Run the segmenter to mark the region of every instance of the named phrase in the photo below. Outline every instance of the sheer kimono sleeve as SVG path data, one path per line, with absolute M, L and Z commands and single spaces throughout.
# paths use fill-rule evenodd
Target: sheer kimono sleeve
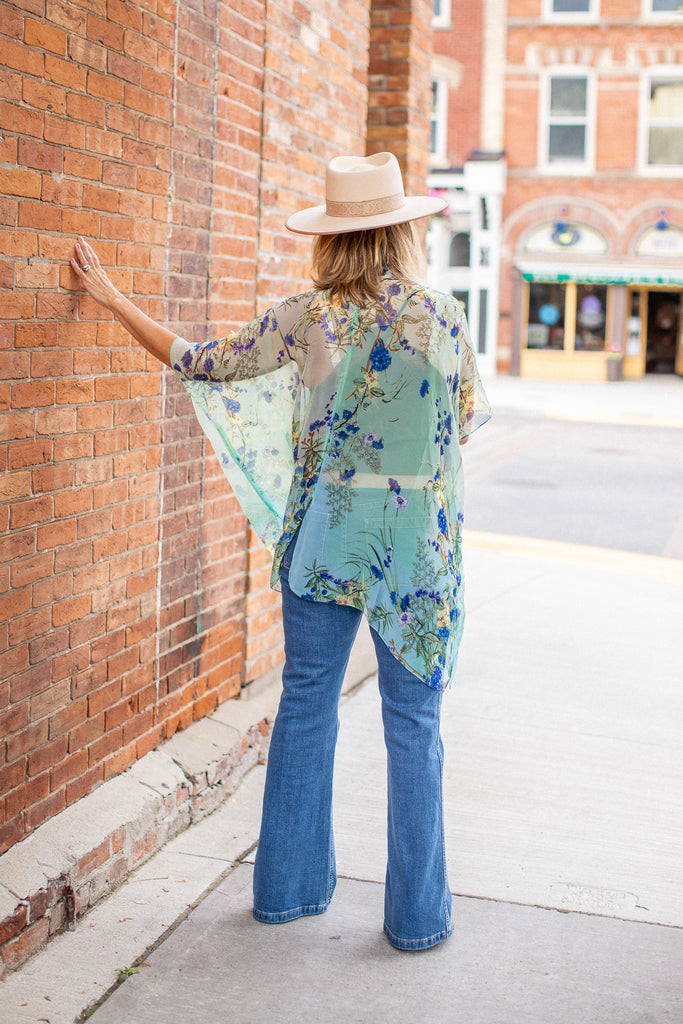
M 458 388 L 457 392 L 459 436 L 461 439 L 467 437 L 491 418 L 491 408 L 480 377 L 464 311 L 459 303 L 454 303 L 455 311 L 454 320 L 455 334 L 458 340 L 457 372 Z
M 290 300 L 268 311 L 235 334 L 219 341 L 192 345 L 180 337 L 174 340 L 171 350 L 171 361 L 191 399 L 199 422 L 211 444 L 242 508 L 254 529 L 267 547 L 272 551 L 281 534 L 285 509 L 293 472 L 292 433 L 293 413 L 299 386 L 299 371 L 293 356 L 293 343 L 290 332 L 300 313 L 300 300 Z

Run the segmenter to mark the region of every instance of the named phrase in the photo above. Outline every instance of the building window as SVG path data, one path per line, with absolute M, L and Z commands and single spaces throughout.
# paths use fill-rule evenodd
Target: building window
M 433 27 L 450 27 L 451 23 L 451 0 L 434 0 L 433 9 Z
M 477 351 L 479 355 L 483 355 L 486 351 L 487 318 L 488 308 L 488 289 L 481 289 L 479 295 L 479 314 L 478 337 L 478 342 Z
M 651 15 L 660 16 L 680 15 L 683 14 L 683 5 L 680 0 L 644 0 L 644 13 L 647 17 Z
M 600 352 L 605 350 L 608 319 L 608 287 L 604 284 L 573 282 L 566 283 L 556 282 L 533 282 L 529 283 L 526 347 L 530 349 L 563 351 Z
M 566 285 L 557 283 L 532 282 L 529 287 L 529 304 L 526 345 L 528 348 L 561 350 L 564 346 L 564 330 L 566 291 Z
M 586 150 L 587 78 L 583 77 L 553 77 L 550 81 L 548 136 L 548 162 L 571 160 L 585 162 Z
M 544 115 L 541 135 L 542 149 L 539 162 L 547 170 L 553 173 L 588 171 L 592 164 L 592 128 L 593 120 L 591 79 L 585 75 L 551 74 L 545 81 L 545 86 L 541 91 L 541 101 Z
M 567 21 L 584 21 L 597 19 L 599 12 L 599 0 L 543 0 L 543 14 L 546 19 L 556 21 L 560 20 Z
M 470 267 L 470 236 L 469 232 L 458 232 L 452 236 L 449 251 L 449 267 Z
M 447 163 L 446 151 L 447 147 L 447 111 L 448 89 L 447 82 L 442 79 L 433 79 L 431 95 L 431 128 L 430 151 L 431 163 L 443 165 Z
M 647 92 L 645 97 L 646 119 L 646 150 L 644 164 L 648 167 L 663 167 L 680 168 L 683 164 L 683 74 L 676 77 L 669 77 L 654 75 L 646 81 Z
M 607 305 L 607 285 L 577 284 L 575 350 L 580 351 L 604 351 L 605 343 L 606 311 Z
M 462 304 L 466 317 L 470 316 L 469 315 L 468 309 L 469 305 L 469 291 L 463 290 L 451 290 L 451 293 L 454 298 Z

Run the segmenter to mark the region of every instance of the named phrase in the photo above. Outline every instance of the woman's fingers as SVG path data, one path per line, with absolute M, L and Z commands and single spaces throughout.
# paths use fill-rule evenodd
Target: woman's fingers
M 95 252 L 82 238 L 81 238 L 75 243 L 75 249 L 81 266 L 100 265 Z
M 72 258 L 72 264 L 75 264 L 77 270 L 83 272 L 83 271 L 87 272 L 86 268 L 89 266 L 87 257 L 84 251 L 84 246 L 81 239 L 74 244 L 75 260 Z
M 79 254 L 76 250 L 76 256 L 71 258 L 70 261 L 72 268 L 76 273 L 79 279 L 83 279 L 84 273 L 80 260 L 81 259 Z
M 74 256 L 69 260 L 82 288 L 99 303 L 108 306 L 117 294 L 115 289 L 106 273 L 101 267 L 98 256 L 92 246 L 80 237 L 74 246 Z
M 99 268 L 99 259 L 95 251 L 90 244 L 83 239 L 79 237 L 79 243 L 84 254 L 87 262 Z

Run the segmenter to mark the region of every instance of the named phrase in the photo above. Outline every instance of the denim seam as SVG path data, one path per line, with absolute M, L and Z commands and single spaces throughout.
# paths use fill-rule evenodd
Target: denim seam
M 329 904 L 336 888 L 336 860 L 334 848 L 334 835 L 332 823 L 330 825 L 330 840 L 328 858 L 329 871 L 328 886 L 328 890 L 326 899 L 326 903 Z
M 438 729 L 436 743 L 437 753 L 440 769 L 440 789 L 441 793 L 440 806 L 440 820 L 442 859 L 441 869 L 442 873 L 443 901 L 444 916 L 447 930 L 452 928 L 452 919 L 448 909 L 446 859 L 445 834 L 443 803 L 443 757 L 440 742 L 440 728 Z M 439 720 L 442 701 L 442 694 L 439 697 Z

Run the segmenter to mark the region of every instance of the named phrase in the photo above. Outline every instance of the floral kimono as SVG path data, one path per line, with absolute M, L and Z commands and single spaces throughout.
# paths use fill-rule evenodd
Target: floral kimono
M 178 337 L 171 348 L 171 361 L 191 397 L 197 415 L 251 524 L 274 555 L 271 585 L 278 589 L 281 558 L 297 534 L 288 586 L 302 598 L 348 605 L 361 609 L 398 661 L 431 687 L 441 691 L 453 678 L 464 617 L 461 553 L 464 479 L 458 442 L 490 418 L 490 409 L 478 374 L 462 307 L 453 297 L 401 281 L 386 272 L 379 301 L 363 308 L 330 300 L 327 293 L 313 290 L 281 302 L 228 339 L 193 345 Z

